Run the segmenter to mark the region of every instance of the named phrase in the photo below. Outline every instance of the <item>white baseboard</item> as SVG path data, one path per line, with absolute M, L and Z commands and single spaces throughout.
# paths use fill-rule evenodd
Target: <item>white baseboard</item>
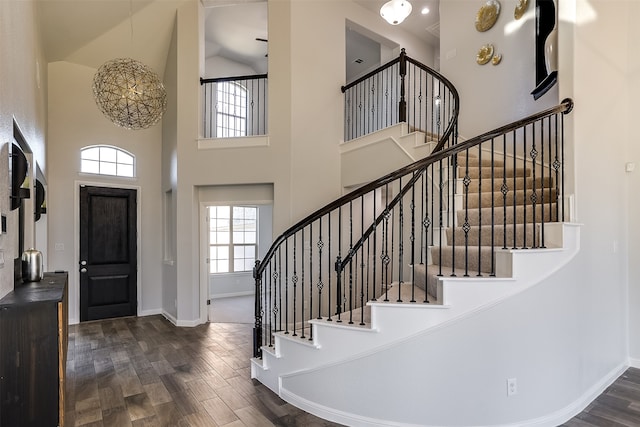
M 210 295 L 210 299 L 214 300 L 233 297 L 246 296 L 251 296 L 255 295 L 255 293 L 252 289 L 252 291 L 247 291 L 231 293 L 218 294 L 214 295 Z
M 623 363 L 612 370 L 599 381 L 591 387 L 577 399 L 568 406 L 546 416 L 533 420 L 527 421 L 521 424 L 517 424 L 517 426 L 538 427 L 544 427 L 554 425 L 561 425 L 581 412 L 623 373 L 628 367 L 627 363 Z
M 557 411 L 542 417 L 511 424 L 503 424 L 499 427 L 544 427 L 561 425 L 581 412 L 623 373 L 628 367 L 627 363 L 623 363 L 612 370 L 599 381 L 591 387 L 581 396 L 569 405 Z M 280 397 L 297 407 L 322 418 L 343 424 L 371 427 L 389 426 L 416 427 L 414 424 L 375 419 L 330 408 L 305 399 L 283 388 L 280 378 Z M 421 424 L 422 427 L 428 427 L 428 424 Z M 635 360 L 640 366 L 640 360 Z
M 640 359 L 633 358 L 629 358 L 629 367 L 638 368 L 640 368 Z
M 137 316 L 139 317 L 143 317 L 155 315 L 161 315 L 163 314 L 163 310 L 159 308 L 158 309 L 144 310 L 138 312 Z
M 176 326 L 179 327 L 194 327 L 204 323 L 201 319 L 189 320 L 179 320 L 175 317 L 167 312 L 163 310 L 161 314 L 168 320 Z

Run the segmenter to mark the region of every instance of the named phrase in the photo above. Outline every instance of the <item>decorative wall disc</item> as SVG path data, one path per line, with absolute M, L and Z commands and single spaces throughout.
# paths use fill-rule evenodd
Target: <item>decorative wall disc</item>
M 479 10 L 476 16 L 475 25 L 477 31 L 482 32 L 486 31 L 493 27 L 499 16 L 500 12 L 500 3 L 496 0 L 488 0 Z
M 476 61 L 479 65 L 483 65 L 486 64 L 492 59 L 494 51 L 494 48 L 492 44 L 486 44 L 488 45 L 483 45 L 478 52 L 477 56 Z
M 517 21 L 518 20 L 522 17 L 528 8 L 529 2 L 529 0 L 519 0 L 518 3 L 515 8 L 514 13 L 514 17 Z
M 502 54 L 497 54 L 492 57 L 491 61 L 493 65 L 497 65 L 501 62 L 502 58 Z

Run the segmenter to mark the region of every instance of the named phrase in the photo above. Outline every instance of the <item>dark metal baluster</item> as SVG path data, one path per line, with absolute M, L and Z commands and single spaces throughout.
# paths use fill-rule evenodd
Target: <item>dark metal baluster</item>
M 491 203 L 491 269 L 490 276 L 494 277 L 496 276 L 495 253 L 495 203 L 494 198 L 495 190 L 494 192 L 495 184 L 495 142 L 493 137 L 491 140 L 491 181 L 490 185 Z
M 338 252 L 336 261 L 335 266 L 337 283 L 336 296 L 336 304 L 337 322 L 340 323 L 342 322 L 341 317 L 342 309 L 341 305 L 342 289 L 342 273 L 341 264 L 342 256 L 341 258 L 342 238 L 342 205 L 338 209 Z
M 313 316 L 313 246 L 311 242 L 313 241 L 313 222 L 309 226 L 309 271 L 308 275 L 309 279 L 309 321 Z M 313 330 L 312 325 L 308 322 L 310 333 L 309 340 L 313 340 Z
M 425 238 L 424 250 L 425 252 L 425 259 L 426 257 L 426 251 L 428 250 L 429 242 L 428 235 L 429 231 L 429 227 L 431 223 L 431 218 L 429 214 L 428 207 L 428 203 L 427 201 L 426 206 L 426 211 L 423 210 L 423 223 Z M 427 267 L 425 264 L 425 298 L 423 302 L 429 303 L 428 294 L 428 276 Z M 424 190 L 424 196 L 420 198 L 428 201 L 429 197 L 428 184 L 423 186 Z M 423 172 L 423 185 L 428 176 L 428 169 L 426 166 Z M 421 254 L 423 250 L 421 247 Z M 432 181 L 433 184 L 433 178 Z
M 542 199 L 540 203 L 540 212 L 541 234 L 539 243 L 541 248 L 545 248 L 545 240 L 544 236 L 545 232 L 545 223 L 548 221 L 545 217 L 545 189 L 547 184 L 545 178 L 545 155 L 544 132 L 544 121 L 540 119 L 540 136 L 541 158 L 540 164 L 541 176 L 541 185 Z M 552 194 L 550 186 L 548 192 L 548 197 L 551 202 Z
M 274 318 L 275 314 L 273 310 L 272 297 L 273 292 L 272 273 L 272 263 L 273 262 L 269 261 L 268 267 L 265 271 L 267 272 L 267 284 L 266 288 L 268 297 L 267 298 L 267 304 L 266 306 L 268 310 L 269 314 L 269 321 L 268 319 L 269 327 L 269 336 L 272 337 L 274 332 Z M 270 348 L 272 345 L 270 337 Z
M 438 260 L 439 268 L 438 272 L 438 276 L 442 276 L 442 230 L 444 226 L 443 215 L 442 211 L 443 201 L 443 197 L 442 195 L 444 183 L 443 180 L 443 161 L 439 159 L 439 234 L 438 249 L 439 255 Z
M 415 303 L 415 238 L 415 181 L 412 185 L 411 191 L 412 195 L 410 208 L 411 210 L 411 230 L 410 234 L 411 250 L 411 298 L 410 302 Z M 415 177 L 416 173 L 414 170 L 413 174 Z
M 384 222 L 382 239 L 384 244 L 384 251 L 382 257 L 382 277 L 384 286 L 385 302 L 389 301 L 388 296 L 388 289 L 389 273 L 388 268 L 390 260 L 388 255 L 389 225 L 390 211 L 389 213 L 388 202 L 389 194 L 388 192 L 389 188 L 388 184 L 385 184 L 385 201 L 386 205 L 384 213 Z
M 401 295 L 401 289 L 403 284 L 404 256 L 403 228 L 404 224 L 404 197 L 401 197 L 399 203 L 399 212 L 398 235 L 398 270 L 399 268 L 398 277 L 398 295 L 397 302 L 402 302 Z M 399 177 L 399 189 L 402 189 L 402 177 Z
M 565 222 L 565 202 L 564 198 L 565 184 L 565 170 L 564 166 L 565 158 L 565 152 L 564 129 L 564 114 L 560 114 L 561 122 L 561 135 L 560 139 L 561 147 L 561 159 L 558 165 L 559 168 L 561 168 L 561 172 L 562 180 L 560 189 L 558 189 L 556 197 L 561 198 L 562 210 L 562 215 L 560 221 Z M 555 117 L 556 130 L 555 134 L 556 142 L 558 139 L 558 114 L 556 114 Z
M 353 261 L 349 261 L 349 294 L 348 298 L 349 314 L 349 324 L 353 324 Z M 353 255 L 353 212 L 352 201 L 349 201 L 349 255 L 352 259 Z
M 367 238 L 367 245 L 366 268 L 366 301 L 370 301 L 371 300 L 371 295 L 373 295 L 373 289 L 371 288 L 370 277 L 371 272 L 369 262 L 370 264 L 371 258 L 371 238 Z
M 421 216 L 423 220 L 420 233 L 420 265 L 424 264 L 424 260 L 425 256 L 424 251 L 426 247 L 425 227 L 424 220 L 425 216 L 426 218 L 425 211 L 425 188 L 426 168 L 422 170 L 420 195 L 421 195 L 420 199 L 421 203 Z
M 509 189 L 507 184 L 506 171 L 506 166 L 507 162 L 506 157 L 507 146 L 506 137 L 506 134 L 503 135 L 503 155 L 502 178 L 501 192 L 503 197 L 503 249 L 507 249 L 507 196 Z M 514 219 L 515 222 L 515 216 Z
M 319 236 L 317 245 L 318 249 L 318 281 L 317 285 L 318 293 L 318 312 L 317 319 L 322 319 L 322 290 L 324 286 L 323 282 L 322 273 L 322 255 L 323 251 L 324 243 L 322 239 L 322 217 L 320 217 L 319 222 Z
M 371 301 L 377 301 L 377 297 L 375 281 L 376 280 L 377 250 L 377 225 L 373 230 L 373 245 L 372 264 L 373 262 L 372 271 L 372 296 Z M 376 218 L 376 189 L 373 190 L 372 205 L 372 218 Z
M 328 291 L 328 317 L 327 321 L 332 321 L 331 296 L 332 283 L 331 282 L 332 274 L 330 262 L 328 263 L 328 285 L 327 283 Z M 332 246 L 331 223 L 331 212 L 328 215 L 328 252 L 327 254 L 329 262 L 330 261 L 332 252 Z
M 458 155 L 456 154 L 447 162 L 451 175 L 447 177 L 449 180 L 448 191 L 451 196 L 451 203 L 448 207 L 451 217 L 450 227 L 452 235 L 450 246 L 452 250 L 452 269 L 450 274 L 451 278 L 456 276 L 455 270 L 456 262 L 456 253 L 455 232 L 457 222 L 456 219 L 456 212 L 455 199 L 457 191 L 458 161 Z M 447 221 L 449 221 L 449 215 L 447 215 Z M 442 240 L 440 244 L 442 247 Z
M 527 170 L 527 135 L 526 131 L 527 127 L 526 125 L 522 128 L 524 141 L 523 144 L 523 153 L 522 157 L 523 161 L 524 176 L 523 197 L 523 213 L 524 217 L 523 224 L 524 230 L 526 230 L 527 224 L 527 187 L 527 177 L 528 179 Z M 527 239 L 526 232 L 524 232 L 523 239 L 523 249 L 527 249 Z
M 364 251 L 362 252 L 361 271 L 360 277 L 361 285 L 360 299 L 361 315 L 361 320 L 360 325 L 364 325 L 364 294 L 365 296 L 364 287 L 364 274 L 365 262 Z M 361 202 L 361 218 L 360 222 L 361 226 L 361 235 L 365 234 L 364 233 L 364 195 L 360 196 Z
M 513 203 L 513 214 L 514 218 L 513 225 L 513 249 L 517 248 L 516 234 L 517 235 L 516 229 L 517 223 L 517 206 L 516 202 L 517 184 L 516 172 L 517 166 L 516 159 L 517 161 L 517 135 L 515 129 L 512 134 L 513 136 L 513 149 L 512 153 L 513 159 L 513 189 L 512 191 L 513 195 L 512 199 Z
M 293 234 L 293 274 L 292 278 L 293 288 L 293 332 L 292 336 L 297 336 L 296 329 L 297 329 L 296 325 L 297 315 L 296 317 L 297 311 L 297 284 L 298 280 L 297 271 L 297 234 Z
M 305 335 L 305 320 L 306 322 L 305 313 L 305 261 L 305 237 L 304 228 L 302 228 L 301 233 L 301 253 L 300 257 L 301 263 L 301 276 L 300 274 L 301 282 L 301 337 L 302 339 L 306 338 Z
M 285 334 L 289 334 L 289 313 L 290 309 L 289 304 L 289 244 L 289 240 L 287 237 L 285 240 L 285 309 L 284 307 L 285 315 Z
M 538 199 L 537 190 L 537 180 L 536 182 L 537 174 L 536 170 L 537 168 L 537 160 L 538 154 L 536 141 L 535 134 L 535 123 L 532 123 L 532 147 L 530 152 L 530 156 L 532 160 L 532 192 L 530 198 L 532 205 L 532 215 L 533 237 L 532 247 L 536 248 L 540 246 L 539 242 L 536 241 L 537 234 L 536 230 L 537 226 L 537 213 L 536 211 Z M 542 200 L 544 203 L 544 193 L 542 189 Z M 525 225 L 525 237 L 526 235 L 527 225 Z
M 471 180 L 469 173 L 469 151 L 468 148 L 465 152 L 466 159 L 465 164 L 465 175 L 463 179 L 464 191 L 464 214 L 465 214 L 463 226 L 464 238 L 464 251 L 465 255 L 464 262 L 464 277 L 469 277 L 468 271 L 469 269 L 469 233 L 470 229 L 469 216 L 469 187 Z M 478 208 L 478 212 L 480 211 Z M 454 248 L 455 251 L 455 245 Z
M 435 163 L 433 163 L 429 166 L 431 169 L 431 196 L 429 199 L 427 196 L 427 200 L 431 200 L 431 207 L 430 212 L 432 213 L 428 217 L 428 222 L 431 227 L 431 239 L 427 238 L 428 247 L 429 246 L 433 247 L 435 238 L 435 231 L 433 226 L 435 210 L 434 211 L 435 199 Z M 429 230 L 427 227 L 427 235 Z M 429 211 L 428 207 L 426 211 Z
M 207 128 L 208 108 L 209 98 L 207 94 L 208 84 L 204 84 L 203 86 L 204 96 L 203 117 L 203 134 L 204 138 L 208 138 L 209 136 L 208 130 Z
M 481 200 L 482 192 L 482 180 L 483 176 L 482 155 L 482 146 L 478 146 L 478 161 L 479 165 L 478 170 L 478 192 L 479 204 L 478 208 L 480 220 L 482 213 L 482 198 Z M 478 268 L 477 277 L 482 277 L 482 248 L 482 234 L 483 233 L 479 232 L 478 237 L 478 258 L 477 260 L 478 264 Z
M 279 292 L 278 290 L 279 300 L 278 304 L 279 310 L 279 325 L 278 330 L 281 331 L 283 330 L 282 323 L 282 307 L 283 309 L 282 302 L 282 264 L 281 253 L 282 247 L 281 244 L 278 248 L 278 280 Z
M 554 185 L 557 190 L 557 178 L 558 180 L 557 172 L 554 177 L 553 169 L 554 169 L 555 160 L 557 160 L 557 151 L 553 154 L 551 132 L 551 120 L 549 117 L 548 122 L 548 142 L 549 160 L 548 171 L 549 175 L 550 183 L 550 187 L 549 191 L 552 193 Z M 553 200 L 553 198 L 550 198 L 549 203 L 549 221 L 557 221 L 559 217 L 558 205 L 557 200 Z M 551 156 L 555 154 L 555 159 L 553 162 Z M 544 118 L 541 121 L 543 128 L 544 126 Z M 555 203 L 555 208 L 554 210 L 553 203 Z

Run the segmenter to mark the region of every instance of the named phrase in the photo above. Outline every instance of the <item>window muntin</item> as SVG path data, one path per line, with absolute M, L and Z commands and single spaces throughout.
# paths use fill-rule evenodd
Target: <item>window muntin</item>
M 135 157 L 126 151 L 111 146 L 101 145 L 86 147 L 81 150 L 81 172 L 86 173 L 115 176 L 124 177 L 135 177 Z
M 246 88 L 237 82 L 227 81 L 217 83 L 216 126 L 216 138 L 237 137 L 246 136 L 247 122 L 247 92 Z
M 257 206 L 209 206 L 209 257 L 210 273 L 223 273 L 252 271 L 257 254 Z

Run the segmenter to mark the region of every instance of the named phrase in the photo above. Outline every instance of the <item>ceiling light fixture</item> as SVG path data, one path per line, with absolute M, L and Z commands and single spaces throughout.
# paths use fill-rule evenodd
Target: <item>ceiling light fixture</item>
M 157 123 L 161 118 L 167 106 L 166 91 L 163 84 L 156 73 L 143 63 L 129 58 L 118 58 L 106 62 L 98 70 L 94 76 L 93 85 L 93 92 L 96 103 L 103 114 L 115 124 L 127 129 L 145 129 Z
M 390 0 L 382 6 L 380 10 L 380 14 L 389 24 L 393 25 L 397 25 L 401 23 L 408 17 L 412 10 L 411 4 L 406 0 Z
M 430 10 L 428 7 L 424 7 L 421 11 L 422 16 L 423 15 L 425 15 L 429 14 Z
M 92 87 L 95 101 L 101 112 L 115 124 L 124 128 L 132 130 L 145 129 L 159 122 L 167 107 L 166 90 L 158 75 L 149 67 L 141 62 L 130 58 L 117 58 L 106 62 L 99 68 L 94 76 Z M 131 41 L 133 45 L 133 0 L 129 2 L 129 12 L 131 31 Z

